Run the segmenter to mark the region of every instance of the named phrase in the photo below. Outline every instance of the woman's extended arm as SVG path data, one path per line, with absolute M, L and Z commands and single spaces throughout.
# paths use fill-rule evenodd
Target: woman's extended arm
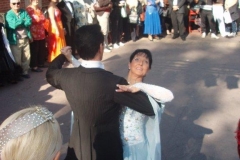
M 118 92 L 126 92 L 124 91 L 135 93 L 133 92 L 138 92 L 140 90 L 144 92 L 155 99 L 157 101 L 163 103 L 171 101 L 174 97 L 172 92 L 169 90 L 165 88 L 159 86 L 143 83 L 137 83 L 133 85 L 117 85 L 119 88 Z

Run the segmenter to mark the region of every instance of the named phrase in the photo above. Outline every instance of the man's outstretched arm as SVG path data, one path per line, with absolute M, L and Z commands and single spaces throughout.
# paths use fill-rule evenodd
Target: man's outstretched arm
M 60 84 L 60 80 L 62 69 L 61 71 L 62 66 L 66 60 L 65 56 L 61 54 L 53 60 L 50 64 L 48 69 L 46 73 L 46 78 L 47 82 L 53 86 L 54 87 L 58 89 L 62 89 Z

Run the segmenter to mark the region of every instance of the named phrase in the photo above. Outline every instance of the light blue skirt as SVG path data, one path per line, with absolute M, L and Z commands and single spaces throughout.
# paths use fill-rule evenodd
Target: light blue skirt
M 147 6 L 145 14 L 144 29 L 144 34 L 154 35 L 158 35 L 162 33 L 161 30 L 160 17 L 158 12 L 156 6 Z

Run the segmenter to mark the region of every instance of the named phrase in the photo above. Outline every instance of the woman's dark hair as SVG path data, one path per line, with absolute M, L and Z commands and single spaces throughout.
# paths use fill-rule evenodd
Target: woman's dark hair
M 101 43 L 103 45 L 104 37 L 101 31 L 101 27 L 97 24 L 93 24 L 95 25 L 85 25 L 81 27 L 76 31 L 75 36 L 75 44 L 79 55 L 82 59 L 87 60 L 93 59 L 98 51 Z
M 149 69 L 151 69 L 152 61 L 152 56 L 151 52 L 147 49 L 138 49 L 134 51 L 131 55 L 129 60 L 130 64 L 135 56 L 136 55 L 140 53 L 141 54 L 142 52 L 145 56 L 146 54 L 146 57 L 149 61 Z

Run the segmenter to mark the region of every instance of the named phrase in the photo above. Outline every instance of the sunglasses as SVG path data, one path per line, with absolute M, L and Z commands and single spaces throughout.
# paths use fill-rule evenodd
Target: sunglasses
M 12 3 L 12 5 L 20 5 L 20 2 L 16 2 L 18 3 Z

